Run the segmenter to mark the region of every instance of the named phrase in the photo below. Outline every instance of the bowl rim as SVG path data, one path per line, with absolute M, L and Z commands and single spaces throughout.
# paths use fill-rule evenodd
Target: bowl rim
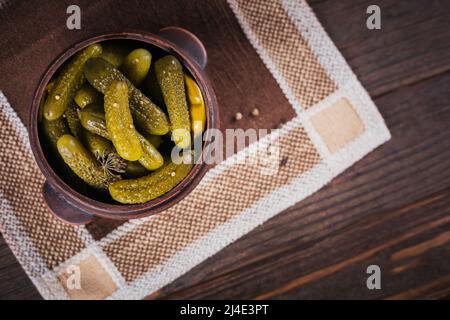
M 92 36 L 78 42 L 62 52 L 51 62 L 42 75 L 34 92 L 28 120 L 30 135 L 29 139 L 33 154 L 40 169 L 49 184 L 70 204 L 92 215 L 113 219 L 129 219 L 145 217 L 164 210 L 174 205 L 190 193 L 198 184 L 208 170 L 208 166 L 204 161 L 196 163 L 185 179 L 170 191 L 159 197 L 143 204 L 116 204 L 99 201 L 82 194 L 70 186 L 56 173 L 48 162 L 42 147 L 39 131 L 38 119 L 39 105 L 46 86 L 63 64 L 75 54 L 89 45 L 110 40 L 129 40 L 140 41 L 157 47 L 177 57 L 198 84 L 203 95 L 206 111 L 206 129 L 218 128 L 218 108 L 216 96 L 208 78 L 198 64 L 185 52 L 170 41 L 150 32 L 149 31 L 129 31 L 104 33 Z M 211 137 L 207 130 L 207 136 L 203 143 L 202 158 Z

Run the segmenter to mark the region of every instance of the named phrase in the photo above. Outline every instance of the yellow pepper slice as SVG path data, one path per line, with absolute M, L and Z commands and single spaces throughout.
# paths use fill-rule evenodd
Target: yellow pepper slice
M 202 134 L 205 128 L 206 122 L 206 110 L 202 94 L 199 87 L 195 81 L 190 75 L 184 74 L 185 83 L 186 87 L 186 91 L 190 109 L 191 123 L 192 130 L 195 136 Z

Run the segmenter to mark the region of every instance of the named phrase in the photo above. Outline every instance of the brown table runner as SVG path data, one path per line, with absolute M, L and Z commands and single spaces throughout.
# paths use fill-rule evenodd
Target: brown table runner
M 36 9 L 28 7 L 25 2 L 15 3 L 0 11 L 0 28 L 10 33 L 0 40 L 1 47 L 13 49 L 0 51 L 0 88 L 5 95 L 0 94 L 0 164 L 4 171 L 0 178 L 0 230 L 34 284 L 45 298 L 66 299 L 142 298 L 172 281 L 258 225 L 321 188 L 333 178 L 390 137 L 382 119 L 373 103 L 304 1 L 229 0 L 230 9 L 223 4 L 217 5 L 217 15 L 205 17 L 198 5 L 186 4 L 186 17 L 176 17 L 173 7 L 157 9 L 148 4 L 127 2 L 127 10 L 118 11 L 117 2 L 106 0 L 92 5 L 81 2 L 84 29 L 82 34 L 69 33 L 65 28 L 65 15 L 55 16 L 55 12 L 65 12 L 66 3 L 50 3 Z M 36 82 L 51 59 L 72 43 L 93 33 L 130 27 L 156 31 L 164 25 L 172 24 L 188 27 L 204 40 L 210 59 L 207 71 L 218 95 L 223 128 L 279 128 L 226 160 L 207 173 L 199 186 L 185 199 L 165 212 L 148 218 L 121 223 L 98 220 L 87 226 L 73 227 L 59 223 L 46 209 L 40 194 L 44 179 L 34 162 L 30 149 L 26 129 L 22 123 Z M 246 117 L 240 122 L 231 121 L 236 110 L 247 116 L 256 105 L 262 114 L 257 118 Z M 275 167 L 267 166 L 268 151 L 276 150 L 279 161 Z M 243 30 L 232 34 L 222 28 L 235 23 L 232 11 Z M 73 276 L 79 271 L 82 288 L 71 287 Z M 252 71 L 240 74 L 244 68 L 239 64 L 250 64 Z M 248 54 L 236 56 L 240 49 Z M 204 28 L 205 21 L 211 24 L 211 28 Z M 232 79 L 223 76 L 235 74 Z

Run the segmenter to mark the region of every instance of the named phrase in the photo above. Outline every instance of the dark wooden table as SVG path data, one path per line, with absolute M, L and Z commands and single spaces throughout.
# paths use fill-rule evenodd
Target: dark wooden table
M 319 192 L 275 217 L 152 296 L 152 298 L 286 298 L 290 299 L 339 298 L 347 299 L 414 298 L 450 298 L 450 55 L 450 2 L 446 0 L 414 1 L 377 0 L 382 12 L 382 30 L 368 31 L 365 24 L 366 8 L 373 2 L 362 0 L 311 0 L 310 3 L 323 25 L 369 92 L 385 119 L 393 137 L 390 141 L 366 157 Z M 41 298 L 0 236 L 0 298 L 36 299 Z M 196 6 L 204 23 L 218 19 L 228 33 L 241 33 L 224 0 L 214 0 L 203 6 Z M 382 290 L 367 290 L 366 285 L 366 267 L 373 264 L 380 265 Z M 172 8 L 174 15 L 181 15 L 182 10 L 190 11 L 181 6 Z M 155 5 L 154 11 L 161 9 Z

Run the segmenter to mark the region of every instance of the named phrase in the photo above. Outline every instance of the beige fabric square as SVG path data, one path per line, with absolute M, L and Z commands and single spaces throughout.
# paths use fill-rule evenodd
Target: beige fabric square
M 311 122 L 324 141 L 331 153 L 335 153 L 341 149 L 364 132 L 364 125 L 362 121 L 351 104 L 347 99 L 343 98 L 331 106 L 320 112 L 311 118 Z
M 71 299 L 82 300 L 94 300 L 103 299 L 109 296 L 116 291 L 118 287 L 104 268 L 94 256 L 89 256 L 89 257 L 81 261 L 78 266 L 79 267 L 80 283 L 80 289 L 69 289 L 67 286 L 67 281 L 73 273 L 66 272 L 59 276 L 59 279 L 64 288 Z
M 366 92 L 362 88 L 304 0 L 228 0 L 246 35 L 300 117 L 286 124 L 279 137 L 280 157 L 270 161 L 279 167 L 275 175 L 263 175 L 267 157 L 272 151 L 267 145 L 257 146 L 263 157 L 250 155 L 254 163 L 222 164 L 210 179 L 204 179 L 191 194 L 165 212 L 144 220 L 131 222 L 95 244 L 104 256 L 125 281 L 123 285 L 115 282 L 110 271 L 91 253 L 75 264 L 80 272 L 80 289 L 69 289 L 66 284 L 71 275 L 60 267 L 85 249 L 83 227 L 74 227 L 64 224 L 53 217 L 46 207 L 41 195 L 44 179 L 33 159 L 25 127 L 0 90 L 0 143 L 7 152 L 0 155 L 0 165 L 3 173 L 0 177 L 0 231 L 43 296 L 48 299 L 68 298 L 78 299 L 131 298 L 140 298 L 188 271 L 206 257 L 217 252 L 218 248 L 230 243 L 287 207 L 299 201 L 324 186 L 335 176 L 390 138 L 390 134 Z M 332 163 L 321 157 L 314 143 L 322 138 L 331 153 L 339 152 L 343 159 L 335 171 Z M 346 97 L 331 105 L 324 99 L 337 91 L 338 85 L 346 88 Z M 317 132 L 313 143 L 303 125 L 304 121 L 311 121 L 311 125 Z M 303 118 L 303 109 L 320 108 L 327 103 L 326 108 L 315 113 L 308 119 Z M 353 97 L 361 97 L 367 106 L 352 105 Z M 60 270 L 56 282 L 52 275 L 56 266 Z M 281 110 L 272 106 L 274 113 Z M 124 285 L 134 281 L 133 286 Z M 349 147 L 351 141 L 357 142 Z
M 201 184 L 187 197 L 160 215 L 158 215 L 135 228 L 127 234 L 104 247 L 104 251 L 127 281 L 132 281 L 143 275 L 147 271 L 165 261 L 194 241 L 236 216 L 276 189 L 288 183 L 294 178 L 309 170 L 321 160 L 318 152 L 302 126 L 292 130 L 278 140 L 280 165 L 276 173 L 272 175 L 264 175 L 261 162 L 257 161 L 258 156 L 253 155 L 248 162 L 231 166 L 207 183 Z
M 18 230 L 23 230 L 46 266 L 51 269 L 80 251 L 84 248 L 84 243 L 76 231 L 76 227 L 68 225 L 56 219 L 49 211 L 42 198 L 42 186 L 45 180 L 36 164 L 28 146 L 18 139 L 18 129 L 15 123 L 10 120 L 11 116 L 4 111 L 0 96 L 0 122 L 1 126 L 0 135 L 0 167 L 2 171 L 0 178 L 0 196 L 1 200 L 0 209 L 1 221 L 10 221 L 11 233 L 16 237 Z M 22 238 L 16 245 L 22 249 L 26 247 L 26 239 Z M 14 220 L 5 213 L 11 209 L 14 213 Z M 15 223 L 16 220 L 21 225 L 20 229 Z M 38 272 L 34 267 L 31 272 Z
M 330 78 L 320 63 L 317 57 L 308 44 L 298 31 L 292 20 L 284 9 L 280 0 L 262 1 L 236 0 L 236 4 L 241 13 L 245 18 L 250 28 L 257 38 L 260 44 L 269 55 L 276 68 L 280 71 L 296 98 L 305 110 L 319 102 L 337 89 L 336 85 Z

